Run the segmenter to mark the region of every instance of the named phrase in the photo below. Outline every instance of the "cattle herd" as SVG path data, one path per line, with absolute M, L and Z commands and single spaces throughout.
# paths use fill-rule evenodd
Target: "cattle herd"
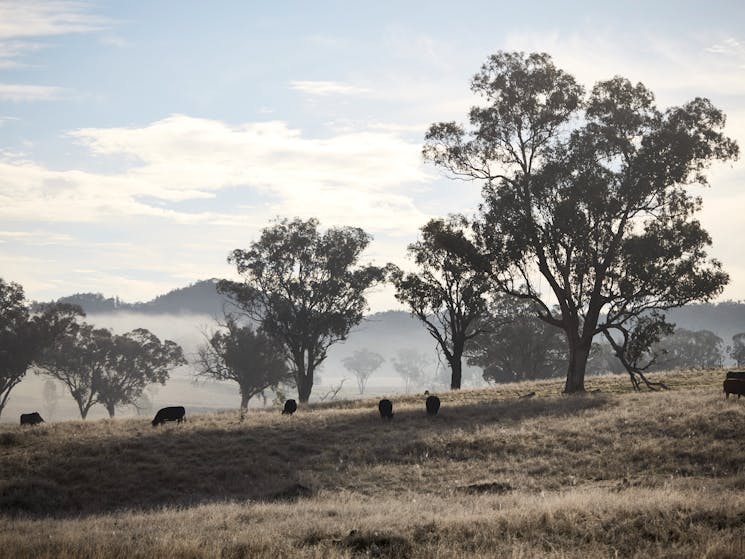
M 728 371 L 723 384 L 723 390 L 728 400 L 730 394 L 736 394 L 738 398 L 745 394 L 745 371 Z M 156 414 L 151 426 L 156 427 L 168 421 L 175 421 L 179 424 L 185 420 L 185 408 L 181 406 L 173 406 L 160 409 Z M 379 414 L 383 420 L 393 420 L 393 405 L 390 399 L 381 399 L 378 405 Z M 438 413 L 441 403 L 438 397 L 425 392 L 427 396 L 425 403 L 426 412 L 428 416 L 434 416 Z M 45 422 L 38 412 L 20 414 L 20 425 L 35 425 Z M 282 415 L 291 415 L 296 412 L 298 407 L 295 399 L 287 399 L 284 404 Z M 530 396 L 535 395 L 531 392 Z

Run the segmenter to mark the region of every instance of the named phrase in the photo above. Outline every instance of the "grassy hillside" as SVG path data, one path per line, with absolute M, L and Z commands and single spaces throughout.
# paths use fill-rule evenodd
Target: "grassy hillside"
M 384 422 L 377 416 L 376 401 L 344 402 L 302 409 L 293 417 L 255 411 L 242 424 L 234 413 L 191 416 L 186 424 L 154 429 L 143 419 L 49 424 L 34 428 L 0 426 L 0 557 L 467 557 L 705 557 L 721 559 L 745 556 L 745 447 L 742 443 L 745 401 L 724 400 L 721 391 L 722 372 L 664 374 L 670 392 L 632 394 L 623 375 L 589 379 L 588 388 L 600 391 L 581 396 L 561 396 L 558 381 L 544 381 L 440 395 L 444 406 L 436 418 L 425 417 L 422 397 L 394 397 L 394 421 Z M 536 396 L 519 400 L 517 395 L 533 391 Z

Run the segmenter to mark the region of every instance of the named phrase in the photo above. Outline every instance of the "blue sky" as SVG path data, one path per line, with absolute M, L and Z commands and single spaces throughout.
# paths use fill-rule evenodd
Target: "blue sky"
M 727 132 L 745 146 L 745 9 L 739 2 L 621 2 L 372 2 L 211 2 L 158 1 L 85 2 L 0 0 L 0 277 L 21 283 L 30 298 L 44 300 L 80 291 L 100 292 L 130 301 L 143 300 L 203 278 L 232 276 L 226 257 L 232 248 L 245 248 L 275 216 L 317 216 L 323 225 L 360 225 L 375 237 L 366 258 L 406 266 L 405 248 L 428 218 L 456 211 L 473 212 L 479 203 L 479 185 L 449 181 L 420 159 L 421 142 L 429 123 L 464 119 L 473 99 L 467 83 L 489 54 L 501 50 L 545 51 L 586 85 L 619 74 L 652 88 L 661 107 L 682 103 L 695 96 L 707 96 L 728 114 Z M 712 168 L 709 189 L 699 190 L 705 204 L 701 219 L 714 238 L 713 253 L 733 276 L 724 298 L 745 299 L 745 260 L 740 243 L 745 198 L 743 161 Z M 384 289 L 370 296 L 375 311 L 396 306 L 390 292 Z

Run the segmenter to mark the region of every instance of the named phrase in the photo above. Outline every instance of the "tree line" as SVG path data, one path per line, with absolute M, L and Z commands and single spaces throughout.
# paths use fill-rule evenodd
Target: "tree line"
M 394 285 L 396 297 L 423 323 L 450 369 L 450 389 L 460 389 L 464 357 L 493 372 L 530 370 L 539 375 L 563 366 L 566 393 L 580 392 L 599 337 L 636 387 L 656 387 L 645 374 L 659 362 L 659 343 L 674 331 L 663 312 L 696 301 L 707 301 L 721 293 L 729 278 L 719 262 L 706 254 L 712 240 L 696 218 L 702 200 L 689 192 L 693 185 L 707 185 L 706 171 L 713 162 L 735 160 L 739 146 L 722 133 L 726 118 L 708 99 L 696 98 L 680 106 L 659 109 L 649 88 L 618 76 L 597 83 L 588 91 L 544 53 L 500 52 L 489 57 L 471 82 L 471 89 L 482 101 L 468 112 L 468 125 L 448 121 L 432 124 L 425 136 L 422 157 L 454 180 L 476 181 L 482 185 L 482 200 L 474 216 L 454 215 L 432 219 L 422 227 L 419 239 L 407 247 L 413 270 L 407 272 L 392 264 L 378 266 L 359 262 L 372 237 L 359 227 L 333 227 L 321 232 L 318 219 L 278 219 L 247 249 L 235 249 L 228 258 L 241 279 L 219 281 L 218 288 L 236 307 L 199 353 L 199 374 L 239 382 L 243 407 L 254 394 L 292 378 L 301 403 L 309 401 L 316 373 L 332 345 L 345 339 L 367 310 L 366 291 L 387 281 Z M 116 357 L 119 345 L 138 344 L 160 349 L 153 367 L 173 367 L 183 358 L 141 332 L 123 340 L 60 318 L 58 331 L 47 332 L 46 347 L 58 347 L 61 342 L 101 349 L 100 363 L 90 370 L 96 389 L 69 388 L 82 410 L 92 402 L 106 403 L 107 379 L 122 376 L 129 360 Z M 506 362 L 496 343 L 505 328 L 520 338 L 525 350 L 521 361 Z M 65 381 L 64 368 L 80 365 L 43 360 L 48 351 L 35 348 L 24 359 Z M 137 392 L 137 386 L 117 391 L 119 402 Z M 259 375 L 261 382 L 243 383 L 242 379 Z M 363 377 L 373 364 L 358 366 Z

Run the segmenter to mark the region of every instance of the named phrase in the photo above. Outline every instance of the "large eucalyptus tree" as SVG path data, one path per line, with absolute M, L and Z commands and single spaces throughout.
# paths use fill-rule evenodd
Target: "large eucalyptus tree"
M 646 312 L 671 308 L 695 301 L 705 301 L 721 292 L 728 279 L 719 262 L 706 256 L 711 239 L 696 218 L 702 200 L 689 191 L 694 184 L 707 185 L 705 173 L 711 162 L 733 160 L 739 153 L 735 142 L 722 134 L 726 116 L 706 99 L 696 98 L 680 106 L 658 109 L 651 91 L 620 76 L 596 83 L 588 95 L 574 77 L 555 66 L 549 54 L 501 52 L 491 56 L 472 80 L 472 89 L 485 103 L 470 110 L 470 127 L 451 122 L 432 124 L 426 136 L 423 155 L 454 178 L 482 181 L 484 198 L 477 227 L 483 250 L 491 261 L 491 277 L 499 291 L 534 301 L 541 320 L 562 329 L 567 340 L 568 359 L 565 392 L 583 392 L 588 357 L 594 336 L 629 333 L 629 325 Z

